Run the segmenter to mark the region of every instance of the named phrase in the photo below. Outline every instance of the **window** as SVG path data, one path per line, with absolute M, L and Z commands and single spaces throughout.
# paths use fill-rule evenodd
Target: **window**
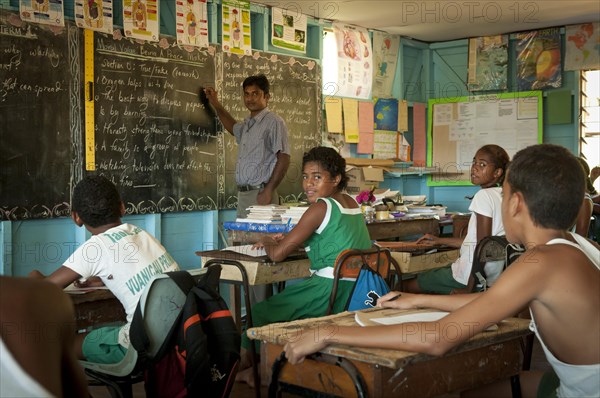
M 590 168 L 600 165 L 600 70 L 594 70 L 592 71 L 582 71 L 580 83 L 581 87 L 580 91 L 581 95 L 580 102 L 580 120 L 581 154 L 585 157 Z M 600 192 L 600 178 L 595 181 L 596 190 Z

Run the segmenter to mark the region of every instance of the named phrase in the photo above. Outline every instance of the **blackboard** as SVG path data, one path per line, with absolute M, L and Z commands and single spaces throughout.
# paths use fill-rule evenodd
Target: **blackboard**
M 223 58 L 220 78 L 217 79 L 218 87 L 224 105 L 236 120 L 240 121 L 249 115 L 242 98 L 242 82 L 248 76 L 263 73 L 268 77 L 271 85 L 268 107 L 284 119 L 288 127 L 291 152 L 291 163 L 286 176 L 277 190 L 283 202 L 297 202 L 302 194 L 302 155 L 313 147 L 322 144 L 321 127 L 321 74 L 320 67 L 314 60 L 255 51 L 252 56 L 243 56 L 226 53 L 221 54 Z M 225 196 L 228 200 L 223 207 L 230 208 L 235 207 L 236 188 L 235 177 L 235 166 L 237 158 L 237 146 L 233 137 L 227 133 L 225 139 L 226 153 L 225 172 Z
M 147 213 L 217 209 L 219 200 L 217 195 L 218 163 L 222 157 L 219 150 L 215 118 L 203 106 L 198 98 L 199 88 L 214 84 L 214 48 L 178 47 L 173 39 L 162 38 L 158 43 L 144 42 L 98 33 L 94 34 L 94 79 L 95 157 L 96 171 L 111 178 L 119 188 L 128 213 Z
M 313 60 L 256 52 L 251 57 L 225 54 L 216 45 L 207 48 L 177 47 L 173 38 L 164 37 L 157 43 L 146 43 L 114 35 L 85 32 L 67 21 L 65 29 L 23 23 L 16 14 L 0 12 L 0 219 L 7 220 L 68 216 L 70 212 L 70 195 L 74 184 L 87 174 L 102 174 L 114 181 L 122 195 L 128 214 L 224 209 L 233 209 L 237 205 L 235 177 L 237 146 L 231 135 L 222 132 L 218 119 L 197 100 L 200 87 L 216 86 L 224 104 L 239 121 L 249 114 L 243 105 L 241 83 L 250 74 L 266 73 L 272 83 L 270 108 L 283 117 L 289 128 L 293 163 L 278 191 L 284 201 L 297 201 L 301 193 L 301 163 L 303 152 L 321 143 L 320 82 L 320 66 Z M 92 162 L 86 156 L 89 149 L 95 155 Z
M 78 136 L 72 134 L 81 122 L 79 95 L 80 87 L 77 83 L 80 78 L 80 54 L 79 49 L 80 31 L 72 25 L 52 29 L 39 25 L 25 23 L 19 20 L 15 13 L 0 12 L 0 220 L 6 220 L 69 216 L 70 188 L 78 153 L 73 149 L 80 144 Z

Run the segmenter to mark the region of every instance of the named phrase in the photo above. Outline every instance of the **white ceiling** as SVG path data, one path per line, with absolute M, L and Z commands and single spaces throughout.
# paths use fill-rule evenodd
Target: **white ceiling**
M 387 0 L 379 1 L 360 0 L 326 1 L 305 0 L 287 1 L 252 0 L 252 1 L 309 15 L 320 19 L 336 21 L 397 34 L 427 42 L 438 42 L 464 38 L 522 31 L 587 22 L 595 22 L 600 20 L 600 0 L 525 1 L 521 0 L 473 1 L 432 0 L 406 1 Z

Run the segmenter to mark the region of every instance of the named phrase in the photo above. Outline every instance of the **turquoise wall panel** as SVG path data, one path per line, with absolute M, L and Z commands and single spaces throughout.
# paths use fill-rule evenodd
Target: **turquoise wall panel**
M 70 218 L 61 218 L 48 220 L 32 220 L 11 222 L 10 239 L 13 243 L 6 248 L 3 260 L 8 256 L 12 265 L 11 270 L 5 270 L 7 275 L 26 276 L 30 271 L 37 269 L 46 274 L 50 273 L 57 269 L 85 239 L 85 233 L 83 229 L 79 230 Z

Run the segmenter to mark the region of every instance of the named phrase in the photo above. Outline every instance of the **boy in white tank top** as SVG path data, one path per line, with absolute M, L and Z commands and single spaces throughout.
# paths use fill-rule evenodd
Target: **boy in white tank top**
M 525 148 L 516 154 L 509 168 L 503 187 L 502 217 L 507 239 L 511 242 L 525 245 L 528 249 L 499 278 L 492 288 L 482 293 L 444 296 L 403 293 L 399 299 L 390 301 L 399 294 L 393 291 L 378 300 L 378 306 L 406 309 L 424 307 L 453 311 L 435 324 L 419 322 L 379 327 L 339 327 L 332 339 L 314 340 L 315 333 L 302 333 L 302 337 L 284 346 L 290 363 L 298 363 L 307 355 L 320 350 L 332 343 L 356 346 L 396 349 L 442 355 L 453 347 L 466 341 L 489 325 L 515 315 L 528 305 L 535 321 L 534 327 L 555 373 L 545 375 L 540 372 L 524 372 L 521 376 L 522 396 L 545 397 L 598 396 L 600 388 L 600 250 L 596 244 L 577 238 L 567 231 L 576 218 L 584 193 L 584 174 L 575 157 L 564 148 L 556 145 L 543 144 Z M 511 396 L 509 381 L 487 386 L 481 391 L 473 392 L 473 396 Z M 450 337 L 443 333 L 450 324 L 461 329 Z

